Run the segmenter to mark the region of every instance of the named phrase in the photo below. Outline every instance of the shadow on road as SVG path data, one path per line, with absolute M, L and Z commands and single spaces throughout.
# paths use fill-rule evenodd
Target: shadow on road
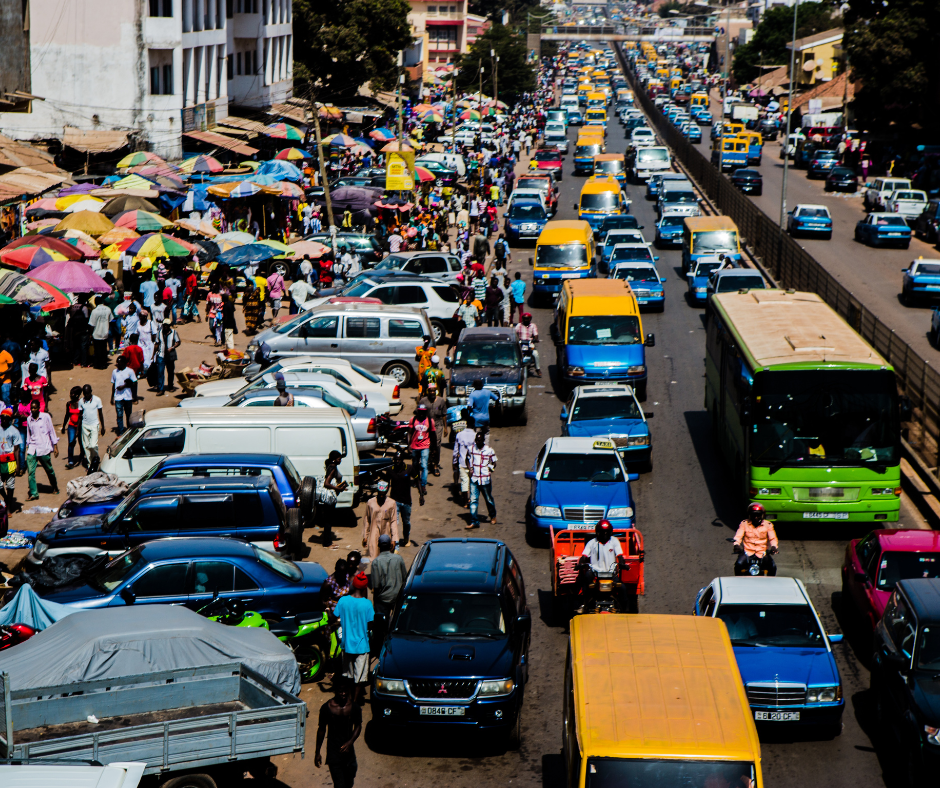
M 713 445 L 711 422 L 709 415 L 704 409 L 699 411 L 686 411 L 684 415 L 695 453 L 718 520 L 728 528 L 735 531 L 742 515 L 738 499 L 728 467 L 718 455 Z
M 553 754 L 546 754 L 542 756 L 542 784 L 543 788 L 565 788 L 566 784 L 566 774 L 564 758 L 560 752 Z

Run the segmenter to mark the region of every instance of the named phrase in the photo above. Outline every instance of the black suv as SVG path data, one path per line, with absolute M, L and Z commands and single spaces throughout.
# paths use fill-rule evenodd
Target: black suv
M 373 722 L 396 727 L 432 723 L 508 734 L 510 746 L 519 747 L 524 687 L 527 680 L 531 621 L 521 569 L 507 546 L 502 541 L 478 539 L 437 539 L 426 542 L 417 556 L 396 605 L 374 674 L 371 702 Z
M 936 243 L 940 242 L 940 201 L 936 200 L 931 200 L 923 212 L 914 220 L 913 227 L 914 234 L 921 238 L 929 243 Z
M 499 396 L 499 401 L 495 408 L 499 414 L 513 419 L 521 424 L 526 424 L 527 368 L 528 357 L 523 357 L 521 347 L 513 328 L 477 327 L 463 329 L 458 338 L 454 358 L 445 357 L 445 363 L 451 370 L 447 399 L 448 407 L 466 405 L 468 396 L 473 390 L 475 379 L 483 380 L 483 388 L 496 392 Z
M 940 579 L 911 579 L 898 582 L 875 632 L 875 645 L 871 683 L 879 719 L 900 745 L 899 754 L 908 767 L 908 780 L 911 786 L 925 784 L 940 766 Z

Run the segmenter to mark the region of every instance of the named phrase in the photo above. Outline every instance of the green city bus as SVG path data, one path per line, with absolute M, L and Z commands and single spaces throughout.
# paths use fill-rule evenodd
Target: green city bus
M 900 502 L 900 432 L 897 388 L 892 367 L 816 294 L 777 290 L 764 290 L 711 295 L 707 311 L 705 404 L 720 451 L 732 468 L 736 487 L 748 501 L 762 503 L 773 521 L 811 520 L 898 521 Z

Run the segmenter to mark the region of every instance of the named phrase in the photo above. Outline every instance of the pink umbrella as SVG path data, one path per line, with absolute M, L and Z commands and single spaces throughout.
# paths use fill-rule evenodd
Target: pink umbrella
M 108 293 L 112 289 L 90 267 L 82 263 L 73 261 L 56 261 L 43 264 L 26 274 L 30 278 L 48 283 L 66 293 Z

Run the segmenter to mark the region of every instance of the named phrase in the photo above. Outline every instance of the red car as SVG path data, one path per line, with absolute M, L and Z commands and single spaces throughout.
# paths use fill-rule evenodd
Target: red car
M 940 578 L 940 532 L 914 529 L 874 530 L 863 538 L 850 541 L 846 549 L 846 556 L 842 571 L 843 604 L 853 606 L 873 629 L 881 619 L 892 591 L 899 580 L 915 578 Z
M 552 175 L 556 181 L 561 181 L 563 174 L 563 157 L 558 149 L 554 147 L 542 148 L 536 151 L 530 163 L 530 167 L 541 173 L 544 172 Z
M 549 215 L 554 215 L 557 210 L 557 202 L 558 190 L 554 183 L 553 177 L 548 172 L 537 172 L 534 169 L 528 173 L 523 174 L 518 177 L 514 185 L 514 189 L 540 189 L 545 193 L 546 199 L 546 203 Z

